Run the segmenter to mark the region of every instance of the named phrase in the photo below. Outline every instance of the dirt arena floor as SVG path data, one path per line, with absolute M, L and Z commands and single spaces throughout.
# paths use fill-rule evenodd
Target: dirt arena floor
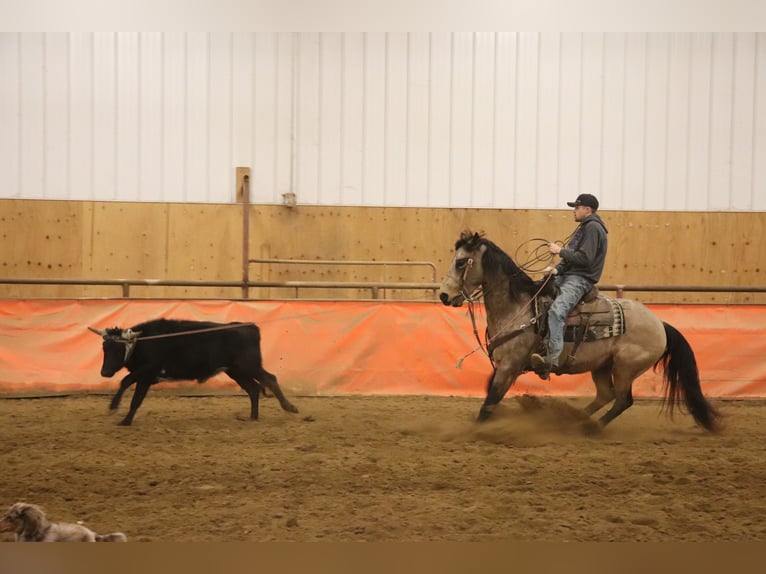
M 116 426 L 132 396 L 128 392 L 118 414 L 109 413 L 106 394 L 34 399 L 0 399 L 2 438 L 0 491 L 2 510 L 19 500 L 43 505 L 53 520 L 80 521 L 100 533 L 122 530 L 131 541 L 746 541 L 766 539 L 766 442 L 766 401 L 713 401 L 726 416 L 726 431 L 715 437 L 696 427 L 686 413 L 668 421 L 655 400 L 639 401 L 599 436 L 583 435 L 579 410 L 588 400 L 507 396 L 489 423 L 474 423 L 482 399 L 438 397 L 292 397 L 301 412 L 295 415 L 281 411 L 274 398 L 261 400 L 261 421 L 248 422 L 249 402 L 244 395 L 191 396 L 153 388 L 130 427 Z M 12 534 L 1 533 L 0 540 L 12 540 Z

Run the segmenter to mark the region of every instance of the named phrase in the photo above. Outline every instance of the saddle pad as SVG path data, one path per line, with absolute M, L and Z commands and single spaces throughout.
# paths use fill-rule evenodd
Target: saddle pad
M 590 303 L 579 304 L 567 318 L 564 339 L 567 343 L 579 340 L 587 342 L 621 335 L 626 332 L 624 313 L 622 306 L 617 300 L 600 294 L 596 300 Z

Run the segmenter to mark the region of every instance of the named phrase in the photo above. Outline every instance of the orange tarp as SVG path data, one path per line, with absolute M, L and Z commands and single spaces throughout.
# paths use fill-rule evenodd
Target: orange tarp
M 253 321 L 261 328 L 264 366 L 277 375 L 286 393 L 307 395 L 374 394 L 407 394 L 483 396 L 492 365 L 480 350 L 465 358 L 460 369 L 456 367 L 458 359 L 478 347 L 465 308 L 448 308 L 436 303 L 358 302 L 103 300 L 0 300 L 0 393 L 39 391 L 114 390 L 126 371 L 119 372 L 112 380 L 100 377 L 101 339 L 86 328 L 126 327 L 158 317 L 217 321 Z M 761 334 L 766 330 L 766 306 L 650 305 L 651 309 L 663 320 L 675 326 L 686 336 L 697 354 L 704 394 L 714 397 L 763 397 L 766 393 L 766 364 L 762 359 L 766 345 Z M 540 381 L 534 374 L 524 374 L 509 393 L 530 393 L 566 396 L 592 395 L 594 391 L 589 375 L 555 377 L 549 382 Z M 634 384 L 634 396 L 660 397 L 663 386 L 659 376 L 649 371 Z M 223 374 L 206 383 L 209 388 L 239 389 Z M 485 325 L 479 320 L 480 334 Z

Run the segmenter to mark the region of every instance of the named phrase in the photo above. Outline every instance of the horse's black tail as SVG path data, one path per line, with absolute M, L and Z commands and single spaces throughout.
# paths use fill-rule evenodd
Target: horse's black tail
M 711 432 L 719 432 L 721 425 L 721 415 L 707 400 L 702 393 L 696 360 L 693 350 L 683 335 L 671 325 L 663 322 L 667 340 L 665 352 L 654 365 L 654 371 L 662 364 L 665 396 L 663 400 L 663 407 L 667 407 L 668 412 L 671 416 L 676 409 L 682 410 L 682 401 L 698 425 Z

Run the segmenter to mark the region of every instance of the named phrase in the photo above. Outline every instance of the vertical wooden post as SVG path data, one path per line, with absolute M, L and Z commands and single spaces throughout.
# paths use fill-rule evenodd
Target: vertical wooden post
M 250 208 L 250 200 L 249 185 L 250 169 L 245 167 L 237 167 L 238 198 L 242 203 L 243 224 L 242 235 L 242 299 L 249 299 L 249 230 Z

